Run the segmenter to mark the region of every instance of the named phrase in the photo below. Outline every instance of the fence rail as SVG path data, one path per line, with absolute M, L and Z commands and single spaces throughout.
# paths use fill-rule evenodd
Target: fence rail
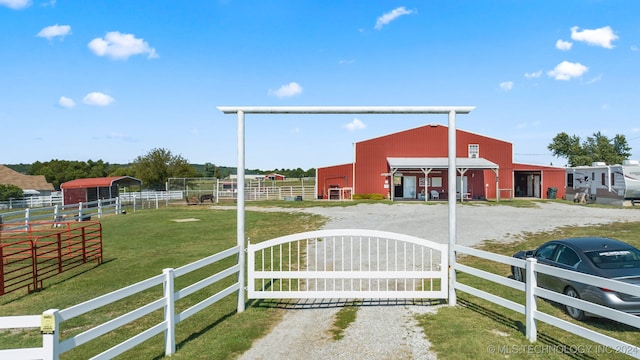
M 521 291 L 525 292 L 525 305 L 515 302 L 456 281 L 454 281 L 454 289 L 462 291 L 507 308 L 524 315 L 526 320 L 526 337 L 532 342 L 537 341 L 537 332 L 536 319 L 592 341 L 610 349 L 626 349 L 627 354 L 636 358 L 640 358 L 640 347 L 605 335 L 587 328 L 542 312 L 537 308 L 536 297 L 546 299 L 562 305 L 578 308 L 584 311 L 640 329 L 640 323 L 637 316 L 593 303 L 541 288 L 537 286 L 537 272 L 561 277 L 565 279 L 588 284 L 635 296 L 640 297 L 640 287 L 619 281 L 571 271 L 538 263 L 534 257 L 524 260 L 467 247 L 455 244 L 454 249 L 456 253 L 469 255 L 489 260 L 495 262 L 526 269 L 525 283 L 458 263 L 453 264 L 455 270 L 481 278 Z

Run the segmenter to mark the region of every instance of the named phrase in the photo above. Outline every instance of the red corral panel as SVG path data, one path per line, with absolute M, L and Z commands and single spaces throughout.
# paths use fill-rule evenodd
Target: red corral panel
M 318 197 L 321 199 L 326 199 L 328 195 L 328 188 L 338 188 L 353 187 L 353 164 L 342 164 L 344 165 L 339 165 L 317 169 L 317 179 Z

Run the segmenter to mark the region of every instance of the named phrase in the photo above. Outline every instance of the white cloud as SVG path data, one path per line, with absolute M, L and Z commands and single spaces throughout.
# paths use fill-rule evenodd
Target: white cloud
M 88 46 L 97 56 L 107 56 L 113 59 L 123 60 L 127 59 L 131 56 L 143 54 L 148 54 L 148 58 L 157 58 L 158 56 L 155 49 L 150 47 L 148 43 L 142 39 L 137 38 L 132 34 L 124 34 L 116 31 L 114 32 L 108 32 L 104 38 L 96 38 L 89 42 Z
M 514 83 L 511 81 L 507 81 L 499 84 L 499 85 L 502 90 L 509 91 L 513 89 Z
M 72 108 L 76 106 L 75 102 L 71 99 L 64 96 L 61 96 L 59 100 L 58 99 L 58 104 L 60 107 L 67 108 Z
M 566 51 L 570 50 L 573 44 L 573 43 L 559 39 L 560 40 L 557 40 L 555 47 L 560 50 Z
M 634 52 L 638 51 L 638 46 L 636 45 L 632 45 L 631 47 L 630 45 L 630 50 Z
M 348 60 L 344 59 L 340 59 L 338 63 L 342 65 L 345 64 L 351 64 L 355 63 L 355 60 L 351 59 Z
M 37 35 L 38 37 L 42 37 L 50 40 L 55 37 L 63 38 L 67 35 L 71 34 L 71 27 L 68 25 L 60 25 L 56 24 L 56 25 L 49 26 L 42 29 Z
M 83 102 L 88 105 L 99 106 L 107 106 L 111 104 L 111 103 L 115 101 L 115 99 L 110 96 L 103 93 L 97 92 L 92 92 L 88 94 L 83 98 Z
M 362 129 L 366 128 L 366 126 L 360 119 L 356 118 L 354 118 L 352 122 L 345 124 L 343 127 L 350 131 L 353 131 Z
M 287 97 L 291 97 L 299 94 L 302 93 L 303 89 L 299 84 L 295 82 L 290 83 L 282 86 L 278 89 L 274 91 L 275 90 L 269 90 L 269 94 L 281 98 Z
M 0 6 L 4 6 L 13 9 L 17 10 L 25 8 L 31 5 L 31 0 L 0 0 Z
M 408 10 L 404 7 L 399 7 L 389 12 L 384 14 L 377 19 L 376 24 L 374 28 L 379 31 L 383 26 L 388 24 L 392 21 L 403 15 L 409 15 L 415 12 L 412 10 Z
M 569 80 L 572 78 L 581 76 L 588 71 L 587 67 L 579 63 L 572 63 L 567 61 L 563 61 L 563 62 L 559 64 L 552 70 L 547 72 L 547 75 L 554 78 L 557 80 Z
M 571 28 L 571 38 L 576 41 L 581 41 L 585 42 L 590 45 L 599 46 L 610 49 L 614 47 L 611 42 L 618 39 L 620 37 L 616 36 L 610 26 L 606 26 L 601 28 L 595 29 L 585 29 L 579 32 L 579 27 L 575 26 Z
M 542 73 L 542 70 L 538 70 L 538 71 L 530 73 L 526 73 L 524 74 L 525 78 L 530 79 L 537 78 L 541 77 Z

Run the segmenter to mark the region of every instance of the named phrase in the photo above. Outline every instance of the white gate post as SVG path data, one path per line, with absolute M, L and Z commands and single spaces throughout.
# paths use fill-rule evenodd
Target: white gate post
M 41 328 L 44 360 L 59 360 L 59 338 L 60 324 L 59 309 L 50 309 L 43 312 L 41 319 Z
M 525 294 L 526 300 L 525 304 L 526 332 L 526 338 L 531 342 L 535 342 L 537 338 L 537 329 L 534 314 L 537 310 L 536 299 L 534 295 L 534 290 L 537 286 L 537 281 L 534 270 L 537 263 L 537 258 L 528 258 L 526 263 L 525 272 Z
M 102 200 L 100 199 L 98 199 L 98 218 L 101 219 L 102 217 L 102 210 L 103 212 L 102 205 L 103 207 L 102 203 Z
M 449 272 L 449 297 L 448 302 L 449 306 L 455 306 L 457 302 L 455 289 L 456 275 L 454 267 L 456 263 L 455 247 L 457 240 L 456 227 L 456 174 L 456 136 L 455 111 L 450 111 L 448 115 L 448 232 L 449 236 L 448 240 Z
M 165 276 L 164 285 L 164 297 L 165 301 L 164 312 L 164 316 L 167 327 L 165 331 L 165 356 L 169 356 L 175 353 L 176 349 L 175 322 L 175 301 L 174 284 L 175 274 L 173 268 L 162 269 Z
M 245 310 L 245 220 L 245 148 L 244 111 L 237 111 L 237 135 L 238 139 L 237 150 L 238 163 L 237 170 L 237 246 L 239 247 L 238 260 L 239 269 L 238 276 L 238 282 L 239 284 L 237 310 L 239 314 Z

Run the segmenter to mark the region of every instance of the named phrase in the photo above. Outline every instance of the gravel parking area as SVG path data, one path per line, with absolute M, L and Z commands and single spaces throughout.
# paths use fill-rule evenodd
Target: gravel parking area
M 429 352 L 428 331 L 426 335 L 414 319 L 416 314 L 437 310 L 437 306 L 414 305 L 406 304 L 395 305 L 362 306 L 358 311 L 356 321 L 347 328 L 343 340 L 333 341 L 329 332 L 333 323 L 333 317 L 340 307 L 328 306 L 311 306 L 288 310 L 283 319 L 268 335 L 257 341 L 251 349 L 242 355 L 242 359 L 436 359 L 435 354 Z M 640 210 L 627 208 L 608 209 L 549 202 L 539 204 L 538 208 L 517 208 L 509 206 L 457 205 L 457 243 L 467 246 L 474 246 L 485 240 L 494 240 L 508 242 L 518 240 L 523 233 L 547 231 L 563 226 L 585 226 L 624 221 L 640 221 Z M 389 231 L 411 235 L 442 243 L 448 243 L 448 212 L 447 203 L 425 206 L 418 204 L 398 203 L 393 205 L 377 204 L 363 204 L 347 207 L 318 207 L 302 209 L 247 208 L 246 210 L 269 211 L 306 212 L 322 215 L 330 218 L 325 229 L 359 228 Z

